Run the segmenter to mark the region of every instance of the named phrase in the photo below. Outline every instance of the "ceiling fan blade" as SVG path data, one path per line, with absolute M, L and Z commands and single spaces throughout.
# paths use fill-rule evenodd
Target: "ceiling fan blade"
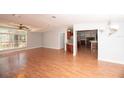
M 4 24 L 1 25 L 0 23 L 0 27 L 8 28 L 13 29 L 19 29 L 16 27 L 8 25 L 2 25 Z
M 31 27 L 26 26 L 22 24 L 9 23 L 3 23 L 5 24 L 0 23 L 0 27 L 8 28 L 13 29 L 22 30 L 29 31 L 33 31 L 33 29 L 31 29 Z

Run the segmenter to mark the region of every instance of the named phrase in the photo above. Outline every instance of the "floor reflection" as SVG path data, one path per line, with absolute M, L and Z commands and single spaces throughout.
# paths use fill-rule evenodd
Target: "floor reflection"
M 12 78 L 10 77 L 23 78 L 74 78 L 89 77 L 87 78 L 100 77 L 124 77 L 124 65 L 111 63 L 98 61 L 94 55 L 90 52 L 90 50 L 85 49 L 81 49 L 78 52 L 77 56 L 73 57 L 73 55 L 69 53 L 64 53 L 64 50 L 59 50 L 43 48 L 36 48 L 38 49 L 34 49 L 23 51 L 0 55 L 0 77 L 5 77 Z
M 25 53 L 21 53 L 17 54 L 4 56 L 0 56 L 0 77 L 14 77 L 15 74 L 19 72 L 18 71 L 26 66 L 26 63 L 27 61 Z

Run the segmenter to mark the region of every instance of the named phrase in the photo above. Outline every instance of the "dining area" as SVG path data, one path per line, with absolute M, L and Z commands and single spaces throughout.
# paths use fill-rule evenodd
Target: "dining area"
M 87 30 L 85 31 L 79 31 L 77 34 L 77 42 L 78 48 L 86 48 L 90 50 L 90 51 L 94 53 L 95 52 L 97 52 L 98 46 L 97 33 L 97 31 L 95 30 Z

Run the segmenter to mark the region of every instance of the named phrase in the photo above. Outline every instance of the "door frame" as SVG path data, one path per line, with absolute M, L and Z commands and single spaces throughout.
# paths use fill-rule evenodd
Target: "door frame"
M 73 56 L 76 56 L 78 51 L 77 50 L 77 32 L 80 30 L 73 30 Z M 98 39 L 99 35 L 99 29 L 97 28 L 98 29 L 95 28 L 97 31 L 97 38 L 98 44 L 99 42 L 99 37 Z M 98 49 L 97 58 L 98 61 L 99 57 L 98 59 L 99 56 L 99 44 L 98 45 Z M 88 29 L 84 28 L 86 29 L 80 29 L 83 30 L 93 30 L 94 28 Z

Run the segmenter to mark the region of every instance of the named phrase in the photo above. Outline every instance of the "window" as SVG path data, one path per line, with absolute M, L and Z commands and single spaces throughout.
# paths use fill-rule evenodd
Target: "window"
M 0 50 L 14 49 L 17 48 L 22 48 L 27 46 L 27 31 L 22 31 L 24 30 L 19 31 L 14 29 L 4 28 L 0 28 Z

